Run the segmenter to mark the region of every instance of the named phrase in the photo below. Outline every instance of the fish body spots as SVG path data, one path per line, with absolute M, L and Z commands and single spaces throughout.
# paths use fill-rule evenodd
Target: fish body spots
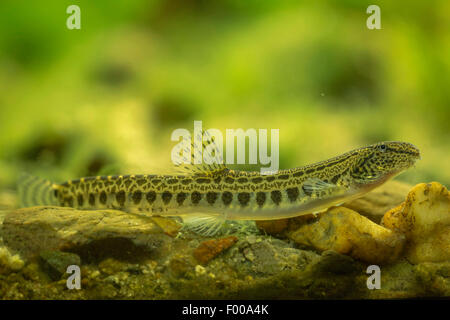
M 151 181 L 153 185 L 158 185 L 161 181 L 161 179 L 154 179 Z
M 226 177 L 224 181 L 229 184 L 232 184 L 236 181 L 234 179 L 230 177 Z
M 125 199 L 126 199 L 125 195 L 125 191 L 122 190 L 120 191 L 116 194 L 116 200 L 119 205 L 119 206 L 124 207 L 125 203 Z
M 138 179 L 137 181 L 136 179 L 136 184 L 139 186 L 141 186 L 146 183 L 146 180 L 144 179 Z
M 142 198 L 142 192 L 140 191 L 135 191 L 132 196 L 133 203 L 136 205 L 137 205 L 141 202 Z
M 256 202 L 260 208 L 263 206 L 266 200 L 266 193 L 264 192 L 257 192 L 256 197 Z
M 84 203 L 84 198 L 82 194 L 78 194 L 77 197 L 77 202 L 79 207 L 82 207 Z
M 125 187 L 128 189 L 132 182 L 132 180 L 130 179 L 126 179 L 124 182 Z
M 263 178 L 261 177 L 255 177 L 257 178 L 253 178 L 252 181 L 253 183 L 258 184 L 262 182 L 263 180 Z
M 279 205 L 280 204 L 282 199 L 282 195 L 280 191 L 279 190 L 275 190 L 271 192 L 271 200 L 277 205 Z
M 162 199 L 164 204 L 167 205 L 170 201 L 172 197 L 172 193 L 166 191 L 162 193 Z
M 208 192 L 206 195 L 206 199 L 209 204 L 212 205 L 214 204 L 218 196 L 218 194 L 214 192 Z
M 146 194 L 146 198 L 147 202 L 151 205 L 156 199 L 156 193 L 153 191 L 151 191 Z
M 286 190 L 288 197 L 291 202 L 295 202 L 297 199 L 299 195 L 299 189 L 296 187 L 292 188 L 289 188 Z
M 182 192 L 180 193 L 178 193 L 177 196 L 176 200 L 179 206 L 183 205 L 184 202 L 187 197 L 187 194 Z
M 178 183 L 178 179 L 174 178 L 169 179 L 167 180 L 167 184 L 174 184 Z
M 227 206 L 230 205 L 231 201 L 232 203 L 233 198 L 233 194 L 230 192 L 224 192 L 222 195 L 222 201 L 226 207 Z
M 88 200 L 89 204 L 91 207 L 95 207 L 95 196 L 92 192 L 91 194 L 90 192 Z
M 192 204 L 197 205 L 200 201 L 202 197 L 201 193 L 200 193 L 196 191 L 194 191 L 191 195 L 191 200 Z
M 99 200 L 102 205 L 105 205 L 107 201 L 107 195 L 105 191 L 103 191 L 100 193 Z
M 243 207 L 248 205 L 250 200 L 250 193 L 244 192 L 238 194 L 238 200 L 241 205 Z
M 192 179 L 188 179 L 190 178 L 181 180 L 181 182 L 183 185 L 187 185 L 191 183 L 192 183 Z

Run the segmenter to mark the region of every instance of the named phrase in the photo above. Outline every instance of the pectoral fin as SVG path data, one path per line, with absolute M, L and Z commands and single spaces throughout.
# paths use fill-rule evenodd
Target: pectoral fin
M 310 178 L 303 183 L 302 188 L 306 195 L 311 196 L 319 196 L 323 194 L 329 195 L 334 194 L 336 194 L 344 190 L 344 188 L 317 178 Z

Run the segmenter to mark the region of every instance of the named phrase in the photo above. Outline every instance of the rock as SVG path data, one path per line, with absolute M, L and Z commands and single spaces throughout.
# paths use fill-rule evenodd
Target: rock
M 383 227 L 360 215 L 356 212 L 347 208 L 341 207 L 335 207 L 322 214 L 313 223 L 305 223 L 295 230 L 288 232 L 288 237 L 303 246 L 312 247 L 320 251 L 333 250 L 339 253 L 348 255 L 366 262 L 379 264 L 391 262 L 397 259 L 402 251 L 405 240 L 404 236 L 393 231 Z
M 450 297 L 450 261 L 443 263 L 436 263 L 426 262 L 416 265 L 415 268 L 416 277 L 427 295 L 436 297 L 437 296 Z
M 382 223 L 385 227 L 405 235 L 407 239 L 406 252 L 406 256 L 409 261 L 416 264 L 422 262 L 442 262 L 450 260 L 450 195 L 447 189 L 442 185 L 436 182 L 427 184 L 423 183 L 419 184 L 412 188 L 403 204 L 387 212 L 383 218 Z
M 171 275 L 176 278 L 180 278 L 184 277 L 190 272 L 194 269 L 194 267 L 191 261 L 188 257 L 181 255 L 176 255 L 169 261 L 168 265 Z
M 195 273 L 198 277 L 199 276 L 206 274 L 206 268 L 204 268 L 204 267 L 200 265 L 196 265 L 195 268 Z
M 361 271 L 360 265 L 357 264 L 354 259 L 346 255 L 343 255 L 331 250 L 327 250 L 322 253 L 320 259 L 315 259 L 313 263 L 308 267 L 318 273 L 329 273 L 338 275 L 345 274 L 351 274 L 356 272 Z
M 155 217 L 157 216 L 153 217 L 152 216 L 152 220 L 164 231 L 164 233 L 172 237 L 175 237 L 178 233 L 178 232 L 181 228 L 181 224 L 176 223 L 174 220 L 161 217 Z
M 79 256 L 75 254 L 66 252 L 54 251 L 45 251 L 40 253 L 40 258 L 41 264 L 43 269 L 47 274 L 53 281 L 60 280 L 62 276 L 66 274 L 67 267 L 71 265 L 75 265 L 80 266 L 81 260 Z
M 199 261 L 202 265 L 207 263 L 218 255 L 225 250 L 229 248 L 237 241 L 237 237 L 233 236 L 228 237 L 219 239 L 213 239 L 203 242 L 194 250 L 193 254 L 197 261 Z
M 70 251 L 71 247 L 85 245 L 97 240 L 110 239 L 128 239 L 137 244 L 151 244 L 162 237 L 169 237 L 163 234 L 163 230 L 149 217 L 138 215 L 133 215 L 125 212 L 112 210 L 83 211 L 70 208 L 52 207 L 31 207 L 8 212 L 4 218 L 3 224 L 0 233 L 6 246 L 10 249 L 18 253 L 24 258 L 28 258 L 38 255 L 41 251 L 52 250 Z
M 342 205 L 342 206 L 353 210 L 379 224 L 386 211 L 402 203 L 412 186 L 395 180 L 391 180 L 370 192 L 360 198 L 353 200 Z
M 101 272 L 107 275 L 112 275 L 119 272 L 126 270 L 128 266 L 127 264 L 112 258 L 107 258 L 99 263 L 98 267 Z
M 256 226 L 261 230 L 271 235 L 277 235 L 281 234 L 284 230 L 286 230 L 289 224 L 289 219 L 281 219 L 277 220 L 271 220 L 263 221 L 265 220 L 256 221 Z
M 239 245 L 239 251 L 244 257 L 244 263 L 234 264 L 236 269 L 245 274 L 249 273 L 256 275 L 275 275 L 287 270 L 297 270 L 304 269 L 312 261 L 318 257 L 318 255 L 312 252 L 294 248 L 289 244 L 283 241 L 276 239 L 267 239 L 252 243 L 244 240 Z M 245 260 L 249 262 L 249 265 L 245 264 Z

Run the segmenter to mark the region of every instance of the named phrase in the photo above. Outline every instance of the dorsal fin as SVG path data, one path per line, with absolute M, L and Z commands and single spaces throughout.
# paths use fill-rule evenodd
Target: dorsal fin
M 190 141 L 185 138 L 183 141 L 185 147 L 182 149 L 181 164 L 175 166 L 176 171 L 182 174 L 205 175 L 216 175 L 228 170 L 223 163 L 223 156 L 222 145 L 220 145 L 215 141 L 215 137 L 210 135 L 208 130 L 203 130 L 201 135 L 199 134 L 194 141 Z M 201 164 L 195 164 L 194 160 L 201 160 Z M 185 164 L 189 161 L 188 155 L 190 155 L 190 164 Z

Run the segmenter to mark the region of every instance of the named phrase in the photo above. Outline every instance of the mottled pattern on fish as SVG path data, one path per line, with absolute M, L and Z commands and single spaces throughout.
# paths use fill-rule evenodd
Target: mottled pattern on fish
M 95 209 L 108 208 L 153 215 L 181 216 L 196 213 L 222 214 L 227 219 L 239 219 L 261 220 L 285 218 L 319 211 L 362 195 L 414 164 L 419 157 L 419 150 L 409 143 L 397 142 L 384 142 L 354 150 L 322 162 L 294 169 L 282 170 L 273 175 L 262 175 L 258 172 L 235 171 L 224 167 L 217 171 L 187 175 L 136 175 L 88 177 L 59 184 L 52 184 L 47 181 L 27 176 L 23 179 L 21 195 L 23 206 L 48 204 L 85 209 Z

